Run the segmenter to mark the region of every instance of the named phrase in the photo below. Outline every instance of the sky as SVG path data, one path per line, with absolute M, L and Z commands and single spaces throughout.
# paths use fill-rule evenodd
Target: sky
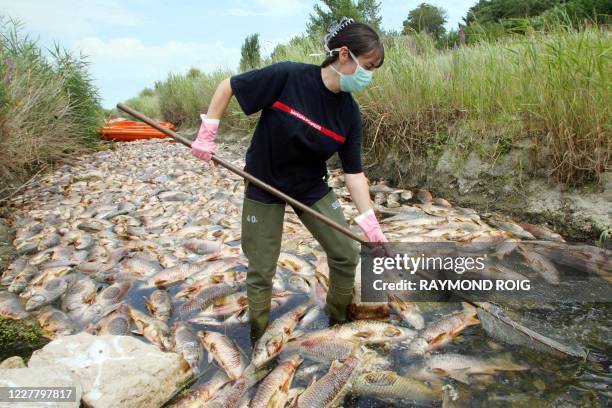
M 156 80 L 164 80 L 170 72 L 183 74 L 192 66 L 209 73 L 216 68 L 236 68 L 239 62 L 241 45 L 247 35 L 259 32 L 263 55 L 268 55 L 276 45 L 304 32 L 309 15 L 317 1 L 311 0 L 230 0 L 222 1 L 196 0 L 0 0 L 0 15 L 13 17 L 23 22 L 23 33 L 37 40 L 41 48 L 51 48 L 55 42 L 69 50 L 86 55 L 91 65 L 90 71 L 101 94 L 103 107 L 109 108 L 136 95 L 145 87 L 152 87 Z M 467 11 L 477 0 L 444 1 L 430 0 L 381 0 L 382 28 L 400 30 L 408 12 L 424 1 L 445 8 L 448 17 L 447 28 L 455 28 Z

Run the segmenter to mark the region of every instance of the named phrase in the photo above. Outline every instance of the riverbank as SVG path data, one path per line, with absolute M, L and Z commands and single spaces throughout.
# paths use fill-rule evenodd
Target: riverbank
M 478 157 L 475 153 L 468 154 L 467 158 L 459 156 L 451 146 L 445 146 L 437 162 L 425 159 L 410 159 L 400 154 L 391 154 L 382 161 L 374 161 L 365 149 L 365 172 L 371 184 L 382 182 L 393 188 L 411 190 L 426 189 L 432 192 L 434 196 L 446 198 L 456 206 L 472 208 L 483 213 L 497 212 L 510 217 L 517 222 L 547 225 L 571 242 L 597 243 L 603 231 L 610 229 L 612 224 L 612 173 L 606 173 L 606 182 L 601 186 L 569 190 L 562 185 L 552 183 L 544 177 L 521 178 L 515 174 L 514 169 L 520 163 L 529 163 L 530 148 L 514 149 L 492 165 Z M 227 132 L 218 136 L 232 153 L 243 157 L 250 142 L 250 134 Z M 335 156 L 327 163 L 330 169 L 339 168 L 339 159 Z M 192 134 L 196 131 L 191 129 L 184 133 Z

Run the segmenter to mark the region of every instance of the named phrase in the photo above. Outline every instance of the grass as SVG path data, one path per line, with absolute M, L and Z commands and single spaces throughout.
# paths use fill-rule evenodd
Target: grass
M 483 35 L 473 44 L 456 49 L 438 50 L 434 41 L 425 36 L 392 36 L 385 39 L 386 60 L 383 66 L 375 72 L 372 84 L 363 92 L 355 95 L 361 107 L 364 120 L 363 148 L 370 163 L 380 162 L 391 153 L 406 157 L 407 162 L 416 157 L 432 161 L 448 146 L 464 154 L 474 151 L 491 162 L 511 151 L 516 144 L 533 146 L 538 161 L 529 166 L 543 171 L 554 181 L 569 186 L 594 185 L 601 181 L 604 173 L 610 170 L 610 154 L 612 150 L 610 81 L 612 37 L 607 29 L 593 25 L 578 31 L 558 25 L 543 32 L 525 28 L 521 33 L 486 39 Z M 170 75 L 166 81 L 157 84 L 155 93 L 160 96 L 160 115 L 183 126 L 197 126 L 199 113 L 204 112 L 218 82 L 233 72 L 220 71 L 209 75 L 191 72 L 185 75 Z M 323 57 L 309 55 L 322 52 L 321 42 L 305 37 L 296 37 L 288 44 L 277 47 L 265 64 L 286 60 L 319 64 Z M 234 128 L 252 130 L 255 120 L 241 114 L 237 103 L 233 100 L 222 123 Z
M 97 128 L 102 124 L 103 118 L 97 91 L 91 81 L 88 71 L 88 63 L 84 57 L 74 55 L 56 46 L 50 53 L 50 57 L 46 57 L 34 41 L 21 34 L 21 23 L 0 16 L 0 196 L 10 191 L 44 166 L 69 156 L 91 150 L 98 145 Z

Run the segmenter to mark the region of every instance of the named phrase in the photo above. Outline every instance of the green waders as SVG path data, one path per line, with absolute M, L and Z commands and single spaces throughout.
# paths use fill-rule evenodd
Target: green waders
M 243 251 L 249 261 L 246 281 L 252 339 L 258 339 L 264 332 L 269 321 L 272 287 L 272 280 L 276 271 L 278 257 L 280 253 L 285 204 L 265 204 L 244 197 L 242 213 L 242 230 L 241 239 Z M 347 320 L 348 307 L 352 299 L 355 271 L 359 258 L 358 244 L 346 236 L 308 214 L 302 212 L 300 219 L 326 252 L 330 271 L 330 285 L 326 302 L 326 311 L 332 321 L 343 322 Z M 342 225 L 348 226 L 343 214 L 341 206 L 334 192 L 330 192 L 310 207 Z

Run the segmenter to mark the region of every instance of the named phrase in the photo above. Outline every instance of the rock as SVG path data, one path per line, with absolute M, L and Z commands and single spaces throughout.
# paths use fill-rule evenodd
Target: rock
M 94 336 L 87 333 L 80 333 L 54 340 L 43 348 L 34 352 L 29 362 L 29 367 L 44 368 L 48 370 L 67 369 L 78 377 L 83 388 L 83 402 L 89 406 L 96 407 L 120 406 L 125 407 L 154 407 L 163 405 L 172 396 L 176 389 L 184 384 L 192 374 L 188 367 L 178 354 L 170 352 L 162 352 L 155 346 L 141 341 L 135 337 L 106 335 Z
M 25 368 L 26 366 L 25 362 L 23 360 L 20 356 L 15 356 L 7 358 L 0 363 L 0 369 L 8 369 Z
M 0 408 L 31 407 L 79 407 L 82 395 L 82 388 L 78 378 L 67 369 L 58 366 L 51 369 L 49 367 L 39 368 L 22 368 L 0 369 L 0 387 L 67 387 L 74 388 L 73 392 L 74 397 L 73 401 L 67 402 L 39 403 L 30 403 L 0 402 Z

